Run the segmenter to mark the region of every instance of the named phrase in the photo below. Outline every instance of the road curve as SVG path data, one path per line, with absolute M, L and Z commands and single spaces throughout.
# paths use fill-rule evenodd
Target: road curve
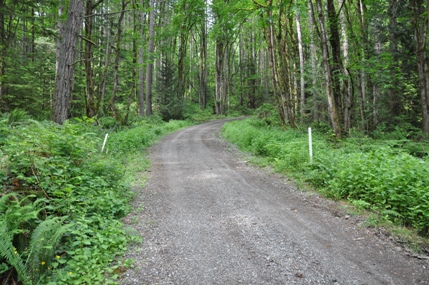
M 351 219 L 336 216 L 323 207 L 319 207 L 314 202 L 316 198 L 296 190 L 285 179 L 248 165 L 236 149 L 219 138 L 219 130 L 226 120 L 220 120 L 191 127 L 169 135 L 151 149 L 150 156 L 152 163 L 147 184 L 138 190 L 134 203 L 136 211 L 126 218 L 127 223 L 143 237 L 143 243 L 134 246 L 127 254 L 127 258 L 135 259 L 134 268 L 127 271 L 122 275 L 121 284 L 133 285 L 150 284 L 369 284 L 429 284 L 428 260 L 420 260 L 407 256 L 403 250 L 374 236 L 370 231 L 360 227 Z

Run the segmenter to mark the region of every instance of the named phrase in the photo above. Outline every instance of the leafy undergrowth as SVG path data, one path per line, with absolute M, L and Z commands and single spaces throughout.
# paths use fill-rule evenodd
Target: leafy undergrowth
M 128 128 L 110 133 L 105 150 L 101 152 L 105 131 L 90 123 L 81 121 L 67 122 L 62 126 L 47 122 L 40 122 L 29 119 L 15 121 L 12 113 L 0 117 L 0 179 L 2 186 L 0 201 L 0 278 L 3 284 L 115 284 L 122 268 L 127 266 L 130 261 L 118 259 L 129 243 L 137 240 L 124 226 L 120 219 L 130 211 L 130 202 L 132 195 L 130 189 L 131 175 L 148 165 L 143 155 L 142 151 L 162 135 L 189 124 L 180 120 L 164 123 L 159 120 L 141 120 Z M 139 165 L 133 163 L 131 171 L 128 167 L 128 160 L 134 161 L 137 152 Z
M 284 172 L 298 180 L 309 184 L 327 196 L 336 199 L 344 199 L 349 201 L 358 208 L 365 209 L 378 214 L 385 221 L 392 224 L 413 228 L 419 235 L 427 238 L 429 234 L 429 161 L 427 157 L 428 145 L 421 144 L 419 154 L 426 153 L 422 159 L 412 155 L 408 148 L 401 148 L 397 145 L 403 145 L 405 141 L 379 141 L 364 137 L 346 139 L 342 141 L 336 140 L 329 136 L 317 132 L 313 133 L 313 149 L 314 155 L 313 162 L 309 162 L 308 136 L 306 132 L 292 129 L 286 130 L 269 125 L 263 120 L 253 118 L 248 120 L 230 122 L 224 126 L 223 133 L 224 137 L 237 145 L 242 149 L 264 158 L 264 163 L 271 165 L 278 171 Z

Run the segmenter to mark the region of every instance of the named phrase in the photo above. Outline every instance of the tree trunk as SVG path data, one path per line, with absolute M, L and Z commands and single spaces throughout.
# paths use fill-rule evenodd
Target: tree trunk
M 348 82 L 341 79 L 345 77 L 343 64 L 341 54 L 341 43 L 339 29 L 339 23 L 338 14 L 335 9 L 335 5 L 334 0 L 327 0 L 327 4 L 329 25 L 330 34 L 329 35 L 329 40 L 331 48 L 331 57 L 329 62 L 331 63 L 331 82 L 332 86 L 335 105 L 338 115 L 338 120 L 341 127 L 342 131 L 347 131 L 346 127 L 344 124 L 344 115 L 346 107 L 342 97 L 343 92 L 347 92 L 347 88 L 340 88 Z M 345 97 L 349 97 L 346 94 Z
M 427 31 L 428 11 L 425 11 L 424 2 L 423 0 L 411 0 L 411 6 L 413 13 L 414 36 L 416 53 L 417 60 L 417 64 L 419 87 L 419 91 L 421 103 L 422 117 L 422 130 L 424 134 L 429 134 L 429 68 L 428 64 L 429 59 L 427 53 Z
M 199 98 L 200 109 L 205 109 L 207 104 L 207 49 L 207 27 L 206 29 L 207 21 L 206 16 L 203 17 L 203 22 L 201 26 L 201 31 L 200 54 L 200 77 Z
M 313 19 L 314 19 L 313 11 L 312 7 L 312 0 L 308 0 L 308 7 L 309 15 L 308 19 L 309 23 L 310 41 L 310 52 L 311 72 L 311 76 L 312 82 L 310 90 L 312 95 L 313 105 L 313 120 L 317 122 L 320 118 L 321 109 L 319 111 L 318 97 L 318 93 L 316 88 L 317 84 L 317 79 L 316 52 L 316 47 L 314 38 L 315 36 L 315 28 Z
M 277 75 L 284 113 L 288 123 L 292 128 L 296 127 L 294 108 L 296 96 L 297 96 L 295 78 L 296 69 L 294 65 L 294 60 L 295 56 L 294 47 L 296 43 L 292 26 L 293 20 L 290 15 L 286 16 L 286 6 L 284 10 L 280 10 L 278 17 L 278 27 L 279 31 L 277 33 L 277 46 L 276 50 L 279 58 L 275 58 L 276 63 L 275 67 L 275 71 Z M 271 11 L 267 15 L 270 19 L 272 16 Z M 290 41 L 288 41 L 288 36 L 290 37 Z M 284 34 L 282 31 L 284 28 Z M 290 24 L 288 28 L 288 23 Z
M 284 108 L 281 92 L 279 85 L 279 80 L 277 72 L 277 63 L 275 51 L 275 35 L 273 23 L 274 22 L 270 21 L 266 29 L 265 36 L 267 44 L 268 53 L 269 59 L 269 63 L 271 68 L 272 76 L 272 85 L 278 113 L 280 121 L 282 125 L 286 125 L 287 112 Z M 272 18 L 272 11 L 268 8 L 266 12 L 267 14 L 267 18 Z M 268 0 L 266 7 L 272 7 L 272 0 Z
M 302 117 L 305 113 L 305 75 L 304 58 L 301 27 L 301 22 L 299 12 L 298 10 L 296 13 L 296 25 L 298 41 L 299 60 L 300 64 L 300 113 Z
M 347 67 L 349 62 L 349 42 L 346 27 L 346 20 L 344 10 L 344 5 L 346 0 L 337 0 L 341 8 L 340 13 L 341 34 L 342 40 L 342 46 L 344 62 L 342 69 L 343 76 L 342 81 L 342 92 L 344 95 L 343 115 L 344 125 L 343 130 L 345 131 L 349 130 L 352 126 L 352 116 L 351 112 L 353 103 L 352 98 L 353 97 L 352 92 L 352 83 L 351 76 Z
M 111 55 L 110 38 L 111 33 L 110 32 L 110 27 L 109 25 L 104 29 L 108 32 L 104 33 L 107 35 L 106 42 L 105 53 L 104 66 L 102 66 L 102 61 L 100 61 L 99 67 L 102 72 L 102 77 L 100 82 L 98 86 L 98 90 L 99 90 L 97 95 L 99 99 L 98 98 L 97 107 L 97 114 L 98 114 L 103 111 L 104 100 L 106 96 L 106 87 L 107 77 L 109 73 L 108 71 L 110 64 Z
M 372 125 L 369 126 L 371 130 L 375 129 L 379 123 L 379 100 L 381 96 L 381 82 L 380 77 L 377 73 L 375 76 L 371 76 L 369 82 L 372 86 L 372 91 L 373 89 L 372 96 L 373 94 L 372 101 Z M 377 58 L 380 58 L 383 51 L 383 44 L 380 37 L 381 31 L 379 27 L 375 24 L 374 41 L 374 53 Z
M 325 73 L 325 85 L 328 101 L 329 115 L 334 132 L 338 138 L 342 138 L 342 131 L 335 99 L 331 75 L 331 70 L 329 62 L 330 60 L 328 47 L 328 43 L 327 34 L 325 28 L 325 21 L 323 11 L 323 5 L 321 0 L 316 0 L 317 5 L 319 22 L 320 28 L 320 36 L 322 52 L 324 73 Z
M 181 28 L 180 35 L 179 39 L 180 39 L 179 51 L 178 66 L 178 97 L 181 101 L 184 97 L 185 81 L 186 83 L 185 72 L 185 60 L 187 55 L 188 37 L 188 31 L 183 28 Z
M 398 23 L 397 19 L 399 2 L 398 0 L 389 0 L 389 44 L 390 52 L 393 58 L 393 62 L 391 70 L 391 74 L 393 75 L 397 73 L 396 68 L 400 60 L 398 56 L 399 53 L 398 48 L 398 35 L 397 37 L 398 29 Z M 389 88 L 389 98 L 390 110 L 392 117 L 396 117 L 400 116 L 401 112 L 401 100 L 396 84 L 392 84 L 392 87 Z
M 5 24 L 5 20 L 4 13 L 0 13 L 0 107 L 1 105 L 0 110 L 7 110 L 6 101 L 5 103 L 4 97 L 3 78 L 5 74 L 5 67 L 4 62 L 6 55 L 6 39 Z M 5 0 L 0 0 L 0 11 L 4 11 L 5 9 Z
M 115 49 L 115 50 L 114 72 L 113 77 L 114 77 L 113 82 L 112 94 L 110 99 L 110 103 L 109 103 L 113 116 L 116 120 L 120 120 L 115 104 L 116 96 L 119 86 L 119 63 L 121 52 L 122 27 L 122 23 L 124 18 L 125 12 L 126 7 L 129 2 L 125 2 L 125 0 L 122 0 L 122 6 L 121 4 L 122 9 L 119 17 L 117 27 L 118 25 L 117 33 L 117 37 Z
M 263 69 L 264 67 L 264 75 L 263 82 L 264 80 L 264 85 L 265 101 L 269 101 L 270 95 L 270 89 L 269 70 L 269 54 L 268 50 L 264 50 L 263 53 L 264 53 L 263 55 L 264 61 L 263 59 L 264 64 Z
M 245 65 L 244 56 L 244 43 L 243 45 L 244 40 L 243 37 L 244 37 L 243 33 L 240 33 L 239 36 L 239 78 L 240 82 L 239 101 L 239 105 L 242 106 L 244 105 L 244 82 L 245 72 L 244 63 Z
M 248 52 L 248 92 L 247 90 L 248 96 L 248 105 L 247 107 L 254 109 L 256 108 L 256 97 L 255 99 L 256 93 L 256 77 L 256 61 L 255 46 L 254 48 L 255 42 L 255 36 L 254 31 L 251 31 L 249 47 Z
M 145 113 L 145 98 L 144 85 L 145 81 L 144 76 L 145 75 L 144 68 L 144 54 L 143 43 L 140 43 L 139 52 L 139 92 L 138 90 L 139 98 L 139 115 L 144 117 Z M 141 7 L 139 8 L 141 9 L 140 14 L 140 40 L 143 41 L 144 37 L 144 27 L 146 23 L 145 19 L 146 17 L 145 13 L 143 12 L 144 4 L 144 0 L 141 0 L 140 3 Z
M 154 42 L 154 38 L 155 16 L 155 0 L 150 0 L 150 4 L 149 25 L 149 30 L 148 53 L 148 60 L 146 72 L 146 116 L 152 116 L 152 94 L 153 72 L 153 60 Z
M 137 39 L 134 37 L 132 41 L 132 64 L 131 85 L 130 92 L 127 99 L 126 113 L 122 121 L 122 125 L 124 125 L 128 124 L 128 120 L 130 111 L 131 104 L 133 100 L 132 99 L 136 97 L 136 93 L 137 73 Z M 137 9 L 137 7 L 136 0 L 132 0 L 133 14 L 132 18 L 133 30 L 133 34 L 137 36 L 137 25 L 139 13 Z
M 217 115 L 223 115 L 224 113 L 223 112 L 224 108 L 223 103 L 225 101 L 224 86 L 224 76 L 225 54 L 225 47 L 223 42 L 221 39 L 217 39 L 216 42 L 216 72 L 215 95 L 215 111 Z
M 93 17 L 91 16 L 93 11 L 93 5 L 92 0 L 87 0 L 86 3 L 85 15 L 86 13 L 84 29 L 85 33 L 85 44 L 84 61 L 85 65 L 86 87 L 86 115 L 91 118 L 97 114 L 97 109 L 94 96 L 94 90 L 93 71 L 92 67 L 93 53 L 92 49 L 93 47 L 92 37 Z
M 75 64 L 76 47 L 80 30 L 82 25 L 82 16 L 84 8 L 83 1 L 79 0 L 70 0 L 67 18 L 65 24 L 59 27 L 59 36 L 60 34 L 58 49 L 58 56 L 57 60 L 58 64 L 56 79 L 55 91 L 53 100 L 51 120 L 55 122 L 61 124 L 67 119 L 71 95 L 72 95 L 74 78 Z
M 359 73 L 358 79 L 358 83 L 360 103 L 360 108 L 361 122 L 362 130 L 364 131 L 369 129 L 368 123 L 366 117 L 366 75 L 366 71 L 363 65 Z M 367 43 L 367 28 L 368 30 L 367 22 L 365 18 L 366 14 L 365 15 L 366 8 L 363 0 L 359 0 L 357 6 L 358 16 L 358 20 L 360 24 L 362 43 L 363 43 L 359 50 L 361 61 L 365 63 L 365 47 Z

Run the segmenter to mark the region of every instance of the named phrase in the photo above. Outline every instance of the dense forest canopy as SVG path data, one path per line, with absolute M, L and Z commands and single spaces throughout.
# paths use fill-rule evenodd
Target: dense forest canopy
M 410 131 L 419 129 L 425 134 L 429 134 L 429 53 L 428 44 L 429 8 L 426 0 L 149 0 L 62 0 L 58 1 L 0 0 L 0 113 L 20 109 L 39 119 L 49 118 L 58 123 L 72 117 L 112 117 L 118 122 L 126 124 L 129 116 L 160 114 L 165 120 L 183 118 L 198 107 L 219 114 L 255 109 L 268 102 L 275 109 L 282 124 L 293 128 L 299 123 L 328 123 L 339 138 L 353 128 L 369 133 L 378 128 L 392 129 L 400 127 Z

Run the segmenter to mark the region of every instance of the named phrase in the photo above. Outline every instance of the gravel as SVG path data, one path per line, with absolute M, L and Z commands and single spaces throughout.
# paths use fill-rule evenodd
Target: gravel
M 219 137 L 219 129 L 227 120 L 220 120 L 195 126 L 173 133 L 151 148 L 150 157 L 152 164 L 146 185 L 135 190 L 137 194 L 133 202 L 136 210 L 125 218 L 126 223 L 142 236 L 143 242 L 132 247 L 126 257 L 135 260 L 134 267 L 122 274 L 121 284 L 322 284 L 429 284 L 429 260 L 410 257 L 404 249 L 375 235 L 372 230 L 359 226 L 358 219 L 345 215 L 338 215 L 329 210 L 329 201 L 308 193 L 302 192 L 284 178 L 247 164 L 245 156 Z

